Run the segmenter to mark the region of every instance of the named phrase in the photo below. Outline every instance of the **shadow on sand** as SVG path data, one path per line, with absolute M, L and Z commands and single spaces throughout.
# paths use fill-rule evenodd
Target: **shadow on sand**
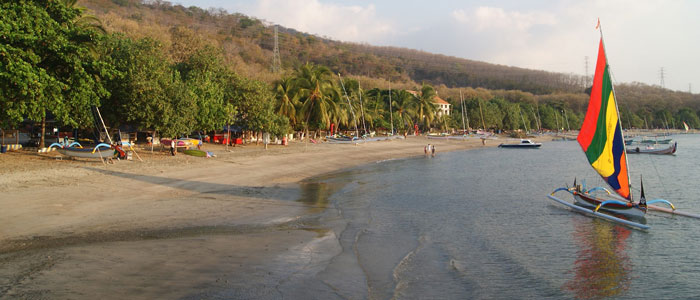
M 233 235 L 287 229 L 305 229 L 308 225 L 303 218 L 280 224 L 252 224 L 191 226 L 168 228 L 148 228 L 129 230 L 99 231 L 53 236 L 36 236 L 25 239 L 4 240 L 0 247 L 0 262 L 3 254 L 7 254 L 22 251 L 47 249 L 106 242 L 149 240 L 154 239 L 166 239 L 206 235 Z M 289 206 L 300 206 L 308 207 L 309 216 L 323 212 L 329 205 L 329 197 L 343 185 L 314 181 L 305 181 L 294 186 L 250 187 L 200 181 L 179 179 L 148 175 L 141 175 L 90 167 L 85 167 L 85 169 L 108 175 L 199 193 L 201 195 L 192 198 L 207 198 L 206 194 L 236 197 L 243 197 L 256 199 L 290 201 Z

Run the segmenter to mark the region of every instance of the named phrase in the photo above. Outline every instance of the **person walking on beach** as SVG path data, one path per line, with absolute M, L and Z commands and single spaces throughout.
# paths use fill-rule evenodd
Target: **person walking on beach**
M 171 149 L 171 155 L 174 156 L 176 155 L 176 143 L 174 139 L 171 139 L 170 143 Z
M 431 153 L 434 158 L 435 155 L 435 147 L 433 144 L 431 147 Z
M 431 144 L 427 144 L 427 145 L 428 146 L 424 147 L 424 151 L 425 155 L 429 155 L 428 154 L 431 150 Z

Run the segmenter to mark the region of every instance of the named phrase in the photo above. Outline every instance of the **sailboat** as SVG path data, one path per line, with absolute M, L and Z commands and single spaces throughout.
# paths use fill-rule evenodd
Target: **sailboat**
M 596 187 L 589 190 L 582 184 L 577 184 L 574 178 L 574 187 L 563 187 L 554 190 L 548 197 L 557 202 L 583 213 L 639 229 L 649 229 L 650 227 L 635 221 L 643 219 L 649 209 L 693 217 L 700 217 L 695 215 L 676 211 L 674 205 L 665 199 L 646 200 L 642 182 L 640 199 L 636 203 L 632 197 L 625 146 L 619 111 L 617 107 L 615 92 L 612 83 L 609 66 L 606 57 L 602 33 L 601 29 L 598 58 L 588 108 L 577 140 L 592 167 L 603 179 L 612 190 L 602 187 Z M 558 191 L 567 191 L 574 197 L 574 203 L 567 202 L 554 196 Z M 668 209 L 650 205 L 654 203 L 664 203 L 672 208 Z M 603 213 L 598 210 L 610 212 L 622 217 Z

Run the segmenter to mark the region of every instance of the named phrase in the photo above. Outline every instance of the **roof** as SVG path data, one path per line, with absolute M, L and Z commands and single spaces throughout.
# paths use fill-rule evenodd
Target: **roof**
M 436 104 L 445 104 L 450 105 L 450 103 L 444 100 L 438 96 L 437 95 L 433 98 L 433 102 Z M 417 97 L 419 97 L 420 93 L 416 91 L 410 90 L 405 90 L 408 92 Z
M 449 106 L 449 102 L 446 101 L 437 96 L 436 95 L 433 99 L 433 102 L 437 104 L 448 104 Z

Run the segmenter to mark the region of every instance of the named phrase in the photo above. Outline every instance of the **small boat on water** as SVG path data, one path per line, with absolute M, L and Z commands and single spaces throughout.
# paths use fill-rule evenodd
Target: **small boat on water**
M 656 139 L 658 138 L 651 139 L 647 137 L 639 140 L 635 139 L 636 138 L 629 139 L 625 139 L 625 144 L 629 146 L 629 145 L 638 144 L 671 144 L 673 141 L 673 139 Z
M 661 155 L 665 154 L 668 155 L 672 155 L 676 153 L 677 147 L 677 142 L 675 142 L 667 147 L 659 148 L 658 145 L 646 144 L 640 144 L 635 146 L 631 146 L 626 148 L 626 153 L 635 154 L 654 154 Z
M 504 148 L 538 148 L 542 146 L 542 144 L 540 143 L 535 143 L 529 139 L 521 139 L 521 142 L 516 144 L 501 144 L 497 147 Z

